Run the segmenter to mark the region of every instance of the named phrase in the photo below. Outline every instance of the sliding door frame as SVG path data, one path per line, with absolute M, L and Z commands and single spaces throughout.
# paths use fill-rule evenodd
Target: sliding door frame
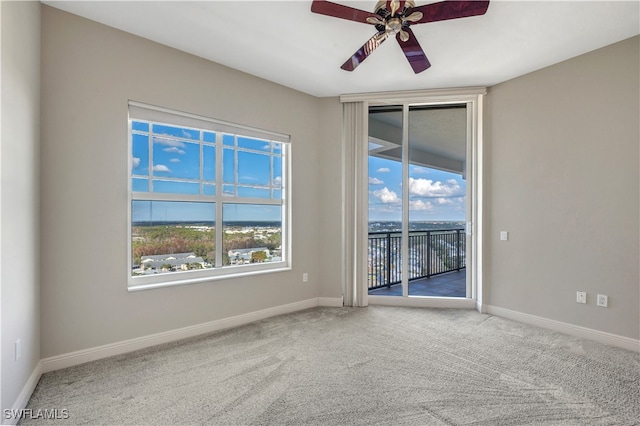
M 403 289 L 403 297 L 391 296 L 377 296 L 369 298 L 367 290 L 367 272 L 364 260 L 368 235 L 368 226 L 366 215 L 342 218 L 348 226 L 343 226 L 343 251 L 354 255 L 343 257 L 343 271 L 351 270 L 355 266 L 352 274 L 344 274 L 343 289 L 356 288 L 362 295 L 362 303 L 357 306 L 370 304 L 434 307 L 468 308 L 482 310 L 482 253 L 483 231 L 482 223 L 483 153 L 483 101 L 487 89 L 483 87 L 471 87 L 471 88 L 398 92 L 389 92 L 342 95 L 339 100 L 343 103 L 361 103 L 363 113 L 360 118 L 362 128 L 367 130 L 360 135 L 361 140 L 356 142 L 358 154 L 351 157 L 351 161 L 343 162 L 343 176 L 350 176 L 344 184 L 351 185 L 362 196 L 343 199 L 343 212 L 366 212 L 367 197 L 363 195 L 368 193 L 368 170 L 366 151 L 363 147 L 368 146 L 368 114 L 369 106 L 389 105 L 403 105 L 403 140 L 408 138 L 407 113 L 409 105 L 431 105 L 466 104 L 468 121 L 467 168 L 471 185 L 467 202 L 470 219 L 467 223 L 467 240 L 470 244 L 471 260 L 471 268 L 467 268 L 468 281 L 467 298 L 407 297 L 407 288 Z M 407 259 L 408 244 L 403 244 L 403 258 Z M 343 141 L 345 153 L 353 149 L 348 146 L 348 141 Z M 408 208 L 403 207 L 403 218 L 407 220 Z M 407 273 L 403 265 L 403 277 Z M 405 173 L 403 164 L 403 178 Z

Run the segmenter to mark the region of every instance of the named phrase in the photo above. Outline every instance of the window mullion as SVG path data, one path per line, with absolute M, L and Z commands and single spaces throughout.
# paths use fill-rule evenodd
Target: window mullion
M 149 159 L 148 168 L 149 166 L 148 174 L 149 180 L 148 185 L 148 189 L 151 194 L 153 191 L 153 170 L 154 164 L 153 157 L 154 159 L 153 148 L 153 131 L 152 124 L 153 123 L 149 122 L 148 140 L 149 148 Z
M 275 205 L 281 205 L 282 201 L 277 199 L 255 198 L 242 197 L 238 197 L 224 196 L 223 201 L 225 203 L 240 204 L 244 204 Z
M 223 266 L 223 237 L 222 214 L 223 171 L 223 155 L 224 151 L 223 142 L 223 134 L 220 132 L 216 132 L 216 154 L 215 158 L 216 168 L 216 183 L 215 198 L 216 202 L 215 217 L 215 267 L 218 268 Z
M 204 195 L 204 131 L 200 130 L 199 132 L 200 136 L 199 153 L 199 181 L 200 179 L 199 186 L 200 195 Z
M 269 189 L 270 199 L 273 199 L 275 190 L 274 187 L 274 151 L 273 142 L 270 142 L 270 147 L 269 162 L 270 168 Z
M 234 180 L 233 184 L 234 192 L 234 197 L 238 197 L 238 181 L 239 183 L 238 174 L 238 140 L 237 142 L 238 136 L 234 134 Z
M 179 194 L 139 192 L 132 192 L 132 199 L 135 200 L 162 201 L 173 201 L 196 202 L 206 202 L 211 203 L 215 201 L 215 198 L 212 196 L 207 196 L 184 194 Z

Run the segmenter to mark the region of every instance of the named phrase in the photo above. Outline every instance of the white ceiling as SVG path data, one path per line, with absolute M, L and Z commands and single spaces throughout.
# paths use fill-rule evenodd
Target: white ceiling
M 467 133 L 468 121 L 466 108 L 446 106 L 428 107 L 415 106 L 409 109 L 408 128 L 410 159 L 411 164 L 434 168 L 464 175 L 467 143 Z M 390 159 L 402 162 L 402 135 L 403 117 L 402 106 L 382 106 L 369 111 L 369 155 Z
M 640 33 L 640 1 L 526 1 L 492 0 L 486 14 L 481 16 L 411 26 L 433 67 L 417 75 L 411 69 L 396 41 L 390 38 L 352 73 L 339 68 L 375 31 L 374 26 L 310 13 L 311 1 L 237 1 L 43 1 L 43 3 L 181 50 L 312 95 L 321 97 L 352 93 L 475 86 L 490 86 L 633 36 Z M 334 0 L 334 2 L 372 12 L 377 0 L 351 1 Z M 416 0 L 417 5 L 434 2 Z

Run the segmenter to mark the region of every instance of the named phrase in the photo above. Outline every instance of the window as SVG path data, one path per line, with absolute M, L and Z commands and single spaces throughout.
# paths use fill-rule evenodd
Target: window
M 130 177 L 129 228 L 130 232 L 129 289 L 136 289 L 186 283 L 243 274 L 279 270 L 289 267 L 289 230 L 288 161 L 290 145 L 288 136 L 141 104 L 129 102 Z

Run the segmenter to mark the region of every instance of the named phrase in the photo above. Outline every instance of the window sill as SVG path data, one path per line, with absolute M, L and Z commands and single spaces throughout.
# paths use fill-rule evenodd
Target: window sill
M 260 264 L 260 268 L 253 268 L 250 266 L 224 267 L 226 268 L 213 269 L 209 272 L 198 276 L 194 276 L 172 279 L 174 274 L 167 274 L 150 277 L 129 278 L 128 292 L 156 289 L 160 288 L 201 283 L 226 279 L 232 279 L 250 276 L 290 271 L 292 268 L 284 262 L 275 262 L 266 267 Z

